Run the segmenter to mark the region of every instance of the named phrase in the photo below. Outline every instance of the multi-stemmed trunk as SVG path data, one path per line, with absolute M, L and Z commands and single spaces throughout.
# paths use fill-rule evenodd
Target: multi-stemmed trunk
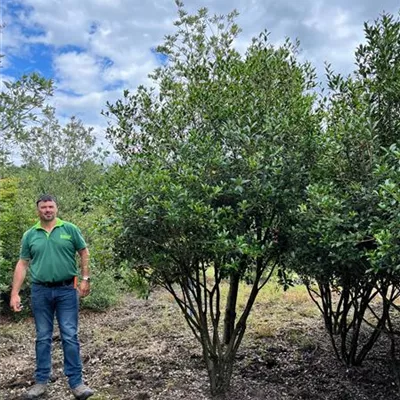
M 176 282 L 166 283 L 165 287 L 173 296 L 182 311 L 189 326 L 202 347 L 204 359 L 209 377 L 211 392 L 214 397 L 226 393 L 230 386 L 236 355 L 245 333 L 248 317 L 260 290 L 269 281 L 275 266 L 270 264 L 270 259 L 261 259 L 256 260 L 255 276 L 247 301 L 241 314 L 237 316 L 237 303 L 240 277 L 237 271 L 233 271 L 229 277 L 229 289 L 225 309 L 225 315 L 223 321 L 224 332 L 220 336 L 221 314 L 221 289 L 220 285 L 222 281 L 221 270 L 216 262 L 213 267 L 214 275 L 214 282 L 211 286 L 207 280 L 206 271 L 208 267 L 207 264 L 198 262 L 191 276 L 184 276 Z M 263 273 L 269 268 L 267 276 L 263 278 Z
M 383 332 L 388 321 L 394 296 L 390 280 L 370 279 L 347 279 L 343 278 L 341 288 L 334 286 L 330 283 L 319 281 L 318 286 L 318 291 L 308 285 L 308 290 L 312 299 L 318 306 L 324 318 L 325 326 L 329 334 L 337 358 L 348 366 L 360 366 Z M 379 307 L 374 307 L 374 300 L 383 299 Z M 374 319 L 374 323 L 368 321 L 367 316 L 369 312 Z M 364 334 L 368 328 L 368 335 Z M 389 290 L 391 293 L 388 297 Z
M 228 354 L 224 357 L 210 357 L 210 355 L 205 352 L 204 357 L 210 384 L 211 393 L 213 396 L 217 396 L 226 393 L 229 389 L 231 381 L 234 364 L 235 354 Z

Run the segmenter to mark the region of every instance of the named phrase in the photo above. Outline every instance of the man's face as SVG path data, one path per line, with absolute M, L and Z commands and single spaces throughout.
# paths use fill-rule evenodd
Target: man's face
M 42 201 L 38 203 L 37 209 L 38 215 L 40 219 L 41 220 L 45 222 L 51 221 L 55 219 L 58 211 L 56 203 L 53 201 Z

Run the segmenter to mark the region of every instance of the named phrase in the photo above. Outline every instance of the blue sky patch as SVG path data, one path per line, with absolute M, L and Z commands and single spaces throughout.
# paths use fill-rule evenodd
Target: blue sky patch
M 9 66 L 3 70 L 5 74 L 18 78 L 20 76 L 36 72 L 41 74 L 47 78 L 52 78 L 53 74 L 52 57 L 52 47 L 47 45 L 40 44 L 36 44 L 33 46 L 29 46 L 29 49 L 21 57 L 16 55 L 8 55 L 9 61 Z
M 4 9 L 6 13 L 14 18 L 19 18 L 19 17 L 23 12 L 25 14 L 33 11 L 33 7 L 28 7 L 16 1 L 9 1 L 4 3 L 2 1 L 1 8 L 3 8 Z
M 85 50 L 85 49 L 79 46 L 75 45 L 65 45 L 61 47 L 60 47 L 58 51 L 58 54 L 62 54 L 75 52 L 79 54 L 86 51 Z
M 167 64 L 168 60 L 168 56 L 162 53 L 156 52 L 158 51 L 154 48 L 151 48 L 151 53 L 155 56 L 158 63 L 164 66 L 165 65 Z

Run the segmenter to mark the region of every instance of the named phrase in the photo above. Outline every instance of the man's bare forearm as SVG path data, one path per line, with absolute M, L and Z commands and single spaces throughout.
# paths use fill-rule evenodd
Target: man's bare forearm
M 17 263 L 15 269 L 13 279 L 12 287 L 11 296 L 16 295 L 18 295 L 26 276 L 27 269 L 29 265 L 29 261 L 20 259 Z
M 89 263 L 90 257 L 89 252 L 87 248 L 86 248 L 79 251 L 80 259 L 80 263 L 82 278 L 83 278 L 80 284 L 78 290 L 81 298 L 82 297 L 86 297 L 90 292 L 90 280 L 87 278 L 90 278 L 90 272 Z
M 83 277 L 89 277 L 90 275 L 90 268 L 89 264 L 90 260 L 90 254 L 88 249 L 86 248 L 84 249 L 83 249 L 78 252 L 80 257 L 80 265 L 81 273 Z

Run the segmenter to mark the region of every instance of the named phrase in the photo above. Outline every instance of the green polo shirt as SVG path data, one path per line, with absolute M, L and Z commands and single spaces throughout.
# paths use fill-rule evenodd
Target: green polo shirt
M 26 260 L 30 260 L 30 271 L 33 282 L 56 282 L 70 279 L 78 274 L 76 259 L 76 252 L 86 248 L 86 244 L 78 227 L 73 224 L 57 218 L 55 228 L 49 233 L 41 227 L 40 221 L 27 231 L 23 235 L 20 254 L 20 258 Z

